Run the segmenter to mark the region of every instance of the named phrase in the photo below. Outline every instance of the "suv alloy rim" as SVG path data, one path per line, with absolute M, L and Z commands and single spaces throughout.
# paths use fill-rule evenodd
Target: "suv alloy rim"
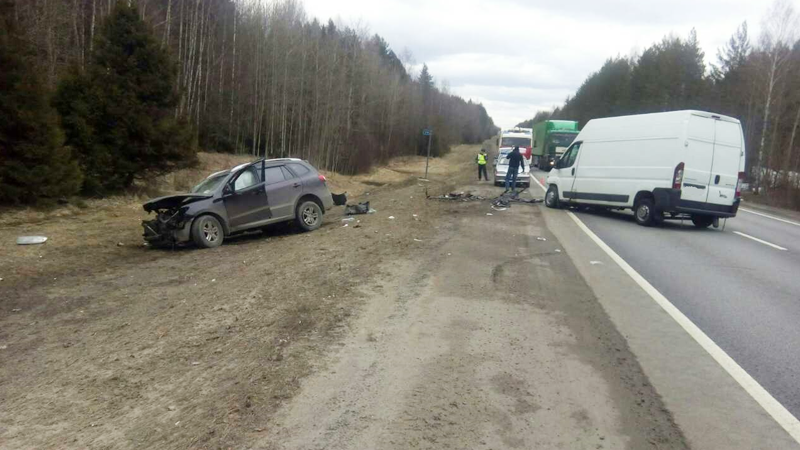
M 205 221 L 203 225 L 202 229 L 204 237 L 207 241 L 212 243 L 217 241 L 219 236 L 219 231 L 218 227 L 209 221 Z
M 305 224 L 311 226 L 317 222 L 318 218 L 318 214 L 312 206 L 307 206 L 309 207 L 304 208 L 302 215 Z

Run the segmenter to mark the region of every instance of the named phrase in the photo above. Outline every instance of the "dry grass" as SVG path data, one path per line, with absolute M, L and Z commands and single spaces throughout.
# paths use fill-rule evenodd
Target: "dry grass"
M 184 169 L 162 176 L 136 182 L 128 191 L 122 194 L 99 199 L 85 199 L 77 197 L 70 200 L 68 204 L 45 208 L 39 207 L 9 207 L 0 209 L 0 228 L 28 224 L 36 224 L 82 214 L 116 210 L 133 207 L 138 210 L 142 203 L 149 199 L 168 194 L 187 191 L 211 173 L 217 171 L 231 168 L 237 165 L 253 160 L 253 156 L 210 153 L 200 152 L 198 156 L 199 163 L 195 167 Z
M 149 199 L 169 194 L 187 191 L 213 172 L 226 169 L 257 159 L 250 155 L 239 155 L 199 152 L 198 163 L 195 167 L 179 170 L 170 174 L 139 181 L 125 193 L 101 199 L 74 198 L 68 204 L 45 208 L 24 207 L 0 208 L 0 228 L 22 225 L 34 225 L 77 215 L 116 211 L 127 208 L 140 209 L 141 204 Z M 423 177 L 425 173 L 425 156 L 405 156 L 392 159 L 386 166 L 373 168 L 370 172 L 354 176 L 342 175 L 327 171 L 320 171 L 328 178 L 331 191 L 336 193 L 347 192 L 349 197 L 359 196 L 377 187 L 400 183 L 412 176 Z M 446 174 L 453 160 L 451 156 L 443 158 L 431 158 L 429 168 L 429 176 L 434 177 Z M 456 146 L 449 155 L 463 155 L 462 146 Z

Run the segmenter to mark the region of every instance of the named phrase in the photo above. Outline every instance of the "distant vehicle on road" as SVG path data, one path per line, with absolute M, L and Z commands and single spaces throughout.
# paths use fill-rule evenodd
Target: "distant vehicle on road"
M 500 186 L 504 185 L 506 175 L 508 171 L 509 165 L 508 155 L 511 151 L 511 149 L 503 149 L 498 155 L 494 163 L 494 186 Z M 516 185 L 521 186 L 530 186 L 531 179 L 530 170 L 530 164 L 526 161 L 524 171 L 522 167 L 518 168 L 518 176 L 516 181 Z
M 699 228 L 718 223 L 718 217 L 735 217 L 739 205 L 744 174 L 745 154 L 741 125 L 737 119 L 707 112 L 688 110 L 590 120 L 547 177 L 546 205 L 554 208 L 564 204 L 584 204 L 616 209 L 632 209 L 637 223 L 646 226 L 657 224 L 666 219 L 688 218 Z
M 167 196 L 151 200 L 142 206 L 146 212 L 156 212 L 156 219 L 142 221 L 145 240 L 155 246 L 173 245 L 193 241 L 198 247 L 207 248 L 218 247 L 228 236 L 280 222 L 294 221 L 304 230 L 311 231 L 321 227 L 324 214 L 335 205 L 323 175 L 308 163 L 299 159 L 287 158 L 281 159 L 261 160 L 209 175 L 205 180 L 193 188 L 191 193 Z
M 540 169 L 548 171 L 555 165 L 555 161 L 560 158 L 579 133 L 578 125 L 578 121 L 560 120 L 546 120 L 533 125 L 533 137 L 532 164 Z
M 498 139 L 498 151 L 499 153 L 511 151 L 514 146 L 519 146 L 521 154 L 524 156 L 526 165 L 530 164 L 532 156 L 533 137 L 532 128 L 515 128 L 502 131 Z

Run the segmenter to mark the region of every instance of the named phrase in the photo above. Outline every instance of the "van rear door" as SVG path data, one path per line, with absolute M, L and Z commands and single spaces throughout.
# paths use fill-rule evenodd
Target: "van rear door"
M 687 125 L 687 150 L 684 154 L 684 161 L 685 166 L 681 196 L 682 201 L 698 202 L 705 203 L 708 196 L 708 186 L 710 180 L 714 149 L 715 120 L 710 118 L 692 114 Z
M 742 133 L 740 124 L 718 119 L 715 121 L 715 135 L 713 159 L 709 184 L 707 202 L 713 204 L 729 206 L 734 202 L 740 162 L 743 155 L 742 144 Z

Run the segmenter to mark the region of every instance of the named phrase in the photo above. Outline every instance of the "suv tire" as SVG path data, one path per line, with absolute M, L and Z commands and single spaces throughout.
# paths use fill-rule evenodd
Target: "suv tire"
M 296 222 L 304 231 L 313 231 L 317 229 L 322 225 L 323 217 L 323 213 L 321 208 L 316 202 L 309 200 L 305 200 L 298 205 L 296 212 Z
M 214 216 L 208 215 L 203 215 L 194 220 L 191 227 L 191 236 L 194 243 L 201 248 L 212 248 L 220 246 L 224 239 L 224 231 L 219 221 Z

